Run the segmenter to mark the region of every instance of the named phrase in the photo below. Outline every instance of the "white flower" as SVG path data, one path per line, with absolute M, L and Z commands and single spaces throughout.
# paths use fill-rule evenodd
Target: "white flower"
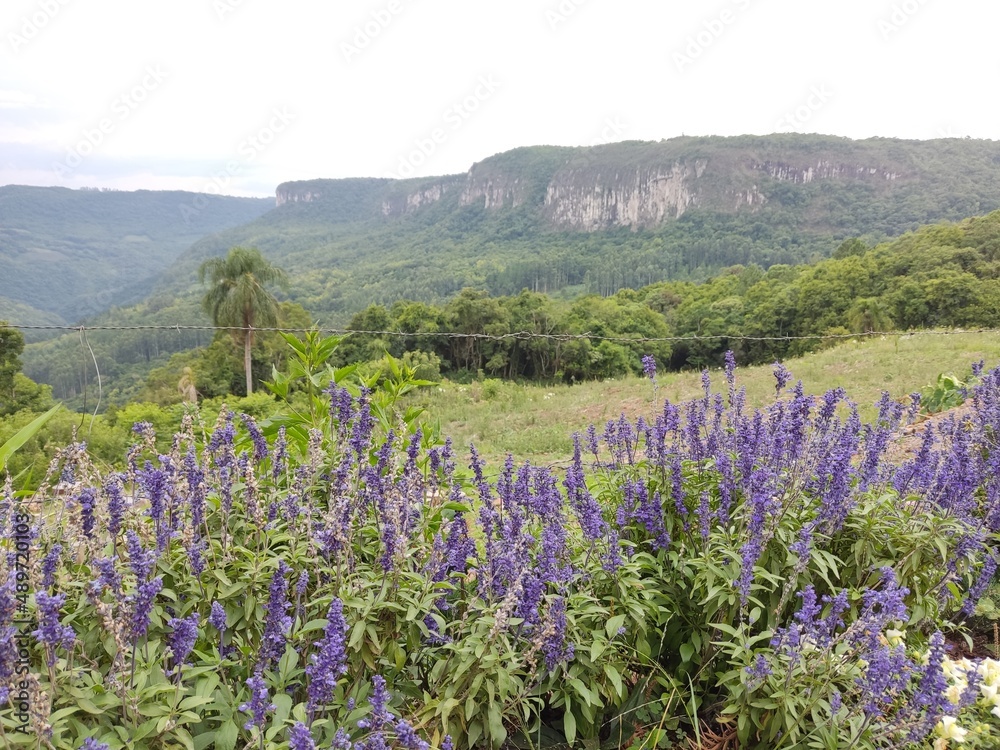
M 982 678 L 983 684 L 992 686 L 996 685 L 1000 685 L 1000 662 L 993 659 L 983 659 L 980 663 L 977 671 Z
M 945 694 L 948 699 L 952 704 L 957 705 L 959 704 L 963 693 L 967 687 L 967 683 L 962 680 L 956 680 L 947 690 Z
M 958 725 L 958 718 L 950 716 L 943 716 L 936 726 L 935 729 L 943 740 L 954 740 L 958 743 L 963 743 L 968 731 Z
M 901 645 L 905 642 L 905 630 L 890 629 L 885 632 L 886 639 L 891 647 L 895 647 Z
M 997 704 L 999 694 L 997 685 L 989 685 L 984 683 L 980 685 L 980 691 L 983 698 L 988 702 Z

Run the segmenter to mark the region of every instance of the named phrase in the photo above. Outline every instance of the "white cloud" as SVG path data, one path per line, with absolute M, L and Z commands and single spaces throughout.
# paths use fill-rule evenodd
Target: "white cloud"
M 267 123 L 274 108 L 289 108 L 296 121 L 229 177 L 227 192 L 269 192 L 281 181 L 306 177 L 381 176 L 413 152 L 480 72 L 503 81 L 502 93 L 436 147 L 422 174 L 463 172 L 476 160 L 513 147 L 537 144 L 577 145 L 591 143 L 611 114 L 628 123 L 627 138 L 653 140 L 687 134 L 768 133 L 820 81 L 837 93 L 802 127 L 855 138 L 868 136 L 933 137 L 942 126 L 941 101 L 947 101 L 947 119 L 974 137 L 1000 138 L 1000 122 L 990 95 L 998 66 L 992 36 L 1000 21 L 1000 5 L 974 0 L 924 3 L 886 40 L 878 28 L 902 0 L 844 0 L 840 3 L 804 3 L 799 0 L 722 0 L 710 5 L 643 0 L 512 0 L 504 3 L 473 3 L 466 0 L 285 0 L 223 0 L 227 9 L 221 18 L 215 0 L 175 0 L 170 3 L 137 3 L 132 0 L 53 0 L 61 6 L 16 53 L 8 39 L 39 11 L 39 0 L 1 0 L 0 27 L 0 140 L 39 148 L 60 159 L 113 110 L 116 98 L 136 85 L 147 65 L 162 65 L 170 77 L 127 121 L 114 120 L 114 131 L 87 160 L 91 179 L 170 183 L 196 190 L 240 154 L 241 146 Z M 35 153 L 25 147 L 0 159 L 0 185 L 33 174 Z M 679 74 L 671 55 L 702 35 L 697 59 Z M 372 32 L 363 52 L 346 60 L 340 45 L 366 29 Z M 43 172 L 39 184 L 54 184 Z

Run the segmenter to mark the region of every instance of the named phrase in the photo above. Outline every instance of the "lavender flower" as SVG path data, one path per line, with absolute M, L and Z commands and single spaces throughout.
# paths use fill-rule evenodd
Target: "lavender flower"
M 773 366 L 773 374 L 776 382 L 775 389 L 776 396 L 779 396 L 791 378 L 791 374 L 785 366 L 779 362 L 775 362 Z
M 227 629 L 227 614 L 220 602 L 216 601 L 211 604 L 211 611 L 207 622 L 221 634 Z
M 561 597 L 556 597 L 550 604 L 546 617 L 546 621 L 541 649 L 544 655 L 546 668 L 550 671 L 554 670 L 559 663 L 571 661 L 574 653 L 574 645 L 566 643 L 566 625 L 567 627 L 565 600 Z
M 930 638 L 930 651 L 927 664 L 924 666 L 918 686 L 913 698 L 914 705 L 925 709 L 930 715 L 928 720 L 930 724 L 935 724 L 942 714 L 947 713 L 951 706 L 946 694 L 949 685 L 942 669 L 945 656 L 943 636 L 939 630 Z
M 654 380 L 656 376 L 656 363 L 654 358 L 650 355 L 644 355 L 642 358 L 642 366 L 644 375 L 651 380 Z
M 301 722 L 296 722 L 289 731 L 289 750 L 316 750 L 316 746 L 309 729 L 306 725 Z
M 131 606 L 131 616 L 128 623 L 128 631 L 133 645 L 137 642 L 139 638 L 146 634 L 149 624 L 151 611 L 156 597 L 163 585 L 162 576 L 158 576 L 152 580 L 139 584 L 136 592 L 128 597 L 127 601 Z
M 994 580 L 997 569 L 997 563 L 992 551 L 988 550 L 981 569 L 979 573 L 979 577 L 970 589 L 961 610 L 962 616 L 969 617 L 973 614 L 977 604 Z
M 121 532 L 125 506 L 125 502 L 121 477 L 117 473 L 107 479 L 103 487 L 104 494 L 107 499 L 108 515 L 108 529 L 113 539 Z
M 369 396 L 370 392 L 367 388 L 363 388 L 359 403 L 358 414 L 350 438 L 350 446 L 357 456 L 364 456 L 368 452 L 375 423 L 372 416 Z
M 122 579 L 121 575 L 117 570 L 114 558 L 97 558 L 92 561 L 94 566 L 99 571 L 99 575 L 92 585 L 94 596 L 99 596 L 104 588 L 110 588 L 116 596 L 120 596 Z
M 88 487 L 83 489 L 77 498 L 80 507 L 82 532 L 87 539 L 93 539 L 95 520 L 94 514 L 96 505 L 96 491 L 92 488 Z
M 56 660 L 55 649 L 61 647 L 65 649 L 71 649 L 75 641 L 75 633 L 72 627 L 61 625 L 59 611 L 65 602 L 66 594 L 52 596 L 40 591 L 35 594 L 35 599 L 38 610 L 39 627 L 33 632 L 33 636 L 46 647 L 48 667 L 54 666 Z
M 276 710 L 276 705 L 269 700 L 268 688 L 261 674 L 257 672 L 245 681 L 251 692 L 251 699 L 239 706 L 239 711 L 250 714 L 251 718 L 244 724 L 244 730 L 251 731 L 255 727 L 263 731 L 267 713 Z
M 396 739 L 400 746 L 406 750 L 430 750 L 430 744 L 419 737 L 411 725 L 405 720 L 401 718 L 396 722 L 395 727 Z
M 18 630 L 13 624 L 14 617 L 18 613 L 19 603 L 15 597 L 16 587 L 16 575 L 15 571 L 10 571 L 0 589 L 0 685 L 7 686 L 15 672 L 19 649 L 15 639 Z M 0 698 L 4 698 L 4 693 L 0 691 Z M 0 706 L 7 701 L 4 699 Z
M 278 435 L 276 440 L 272 457 L 272 478 L 274 482 L 277 482 L 285 470 L 287 455 L 287 445 L 286 430 L 285 426 L 281 426 L 278 431 Z
M 305 595 L 309 582 L 309 575 L 307 570 L 303 570 L 298 577 L 295 588 L 297 597 L 301 597 Z
M 766 677 L 772 674 L 772 670 L 766 658 L 763 654 L 758 654 L 753 664 L 745 668 L 748 684 L 748 689 L 754 690 L 758 687 L 765 681 Z
M 168 498 L 168 476 L 165 470 L 155 468 L 147 461 L 145 469 L 139 472 L 138 479 L 139 484 L 148 499 L 149 505 L 148 513 L 154 524 L 157 531 L 157 551 L 162 552 L 165 546 L 167 537 L 163 532 L 166 527 L 163 516 Z
M 253 444 L 253 461 L 258 464 L 264 460 L 268 455 L 268 447 L 265 439 L 259 428 L 253 418 L 246 414 L 241 414 L 240 417 L 242 422 L 247 430 Z
M 266 607 L 265 629 L 261 639 L 260 654 L 260 662 L 265 668 L 282 657 L 286 646 L 286 635 L 291 627 L 292 621 L 287 612 L 291 605 L 288 600 L 288 584 L 285 577 L 292 569 L 282 560 L 272 577 L 269 589 L 269 598 Z
M 168 645 L 173 655 L 173 661 L 179 678 L 181 666 L 187 659 L 194 647 L 198 634 L 199 618 L 197 613 L 193 613 L 186 618 L 172 618 L 167 622 L 172 631 L 167 637 Z
M 358 750 L 388 750 L 385 735 L 385 726 L 391 726 L 394 717 L 387 708 L 390 698 L 384 678 L 378 674 L 372 677 L 372 691 L 368 698 L 372 709 L 367 718 L 358 721 L 358 728 L 370 730 L 365 740 L 357 743 Z
M 54 577 L 57 566 L 58 567 L 62 550 L 62 545 L 56 543 L 43 558 L 42 563 L 42 580 L 41 584 L 44 589 L 50 589 L 54 584 Z
M 336 733 L 332 742 L 332 747 L 335 750 L 351 750 L 352 744 L 350 737 L 346 730 L 343 728 L 338 728 Z
M 348 626 L 343 614 L 343 605 L 340 599 L 334 598 L 330 605 L 327 615 L 328 622 L 323 640 L 319 642 L 317 652 L 311 655 L 310 661 L 305 670 L 309 679 L 308 692 L 309 697 L 307 709 L 311 718 L 317 709 L 331 701 L 339 678 L 347 673 L 346 658 L 346 638 Z
M 130 567 L 138 580 L 143 581 L 147 579 L 153 570 L 156 563 L 156 555 L 151 551 L 145 550 L 136 532 L 130 529 L 126 533 L 126 547 L 128 554 Z

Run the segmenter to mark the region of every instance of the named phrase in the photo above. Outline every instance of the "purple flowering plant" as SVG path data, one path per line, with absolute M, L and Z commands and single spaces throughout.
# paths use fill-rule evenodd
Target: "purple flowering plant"
M 495 468 L 442 442 L 397 400 L 419 385 L 398 360 L 362 380 L 326 369 L 318 335 L 302 344 L 301 371 L 273 383 L 282 410 L 248 419 L 225 411 L 212 431 L 187 418 L 163 454 L 154 448 L 146 427 L 121 474 L 75 455 L 70 473 L 58 464 L 36 499 L 74 511 L 37 516 L 38 549 L 63 551 L 38 560 L 37 587 L 25 606 L 39 624 L 31 647 L 40 658 L 58 652 L 49 673 L 38 674 L 55 746 L 79 746 L 88 735 L 152 744 L 237 747 L 497 747 L 545 734 L 573 744 L 607 739 L 609 731 L 640 744 L 695 730 L 703 719 L 744 747 L 897 746 L 926 741 L 950 710 L 943 633 L 957 633 L 994 575 L 1000 516 L 1000 371 L 984 373 L 969 396 L 975 407 L 967 417 L 938 425 L 913 459 L 892 462 L 885 455 L 907 418 L 904 407 L 884 398 L 875 423 L 865 426 L 842 391 L 813 397 L 778 367 L 773 405 L 750 411 L 729 357 L 721 395 L 706 373 L 704 396 L 689 404 L 664 403 L 634 423 L 624 417 L 581 435 L 565 468 L 537 466 L 514 458 Z M 6 570 L 0 600 L 0 633 L 15 633 L 17 578 Z M 15 653 L 1 653 L 0 677 L 10 683 Z

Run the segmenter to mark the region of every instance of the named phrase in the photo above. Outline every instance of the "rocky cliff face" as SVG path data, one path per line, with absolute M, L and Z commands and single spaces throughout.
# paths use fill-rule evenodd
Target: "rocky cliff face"
M 901 176 L 899 172 L 881 165 L 836 163 L 821 159 L 814 164 L 800 165 L 772 161 L 754 162 L 751 166 L 753 170 L 764 172 L 777 181 L 785 181 L 794 183 L 805 184 L 818 180 L 831 179 L 866 180 L 870 179 L 892 181 L 897 179 Z
M 589 231 L 614 227 L 645 228 L 678 218 L 690 207 L 697 205 L 697 181 L 707 167 L 707 160 L 696 160 L 692 163 L 675 162 L 671 167 L 637 168 L 606 173 L 600 171 L 568 169 L 560 171 L 547 187 L 544 200 L 544 213 L 551 223 L 557 226 Z
M 762 210 L 777 199 L 779 205 L 793 196 L 787 190 L 803 191 L 801 200 L 826 200 L 815 185 L 822 182 L 861 183 L 876 191 L 892 191 L 933 177 L 933 170 L 923 166 L 955 146 L 948 141 L 899 141 L 885 138 L 860 141 L 822 136 L 746 136 L 735 138 L 679 138 L 658 142 L 627 142 L 587 148 L 542 147 L 518 149 L 478 162 L 464 175 L 407 180 L 366 181 L 364 187 L 382 219 L 414 214 L 442 201 L 455 208 L 477 206 L 488 212 L 519 209 L 532 211 L 550 227 L 590 232 L 617 228 L 646 229 L 676 220 L 694 208 L 731 213 Z M 356 188 L 347 180 L 318 180 L 307 183 L 286 183 L 278 188 L 277 206 L 297 202 L 345 203 Z M 974 145 L 985 156 L 1000 164 L 1000 143 L 986 141 Z
M 287 183 L 278 188 L 276 192 L 276 208 L 288 203 L 297 202 L 310 202 L 321 199 L 323 195 L 321 191 L 316 191 L 305 189 L 301 190 L 296 188 L 294 183 Z

